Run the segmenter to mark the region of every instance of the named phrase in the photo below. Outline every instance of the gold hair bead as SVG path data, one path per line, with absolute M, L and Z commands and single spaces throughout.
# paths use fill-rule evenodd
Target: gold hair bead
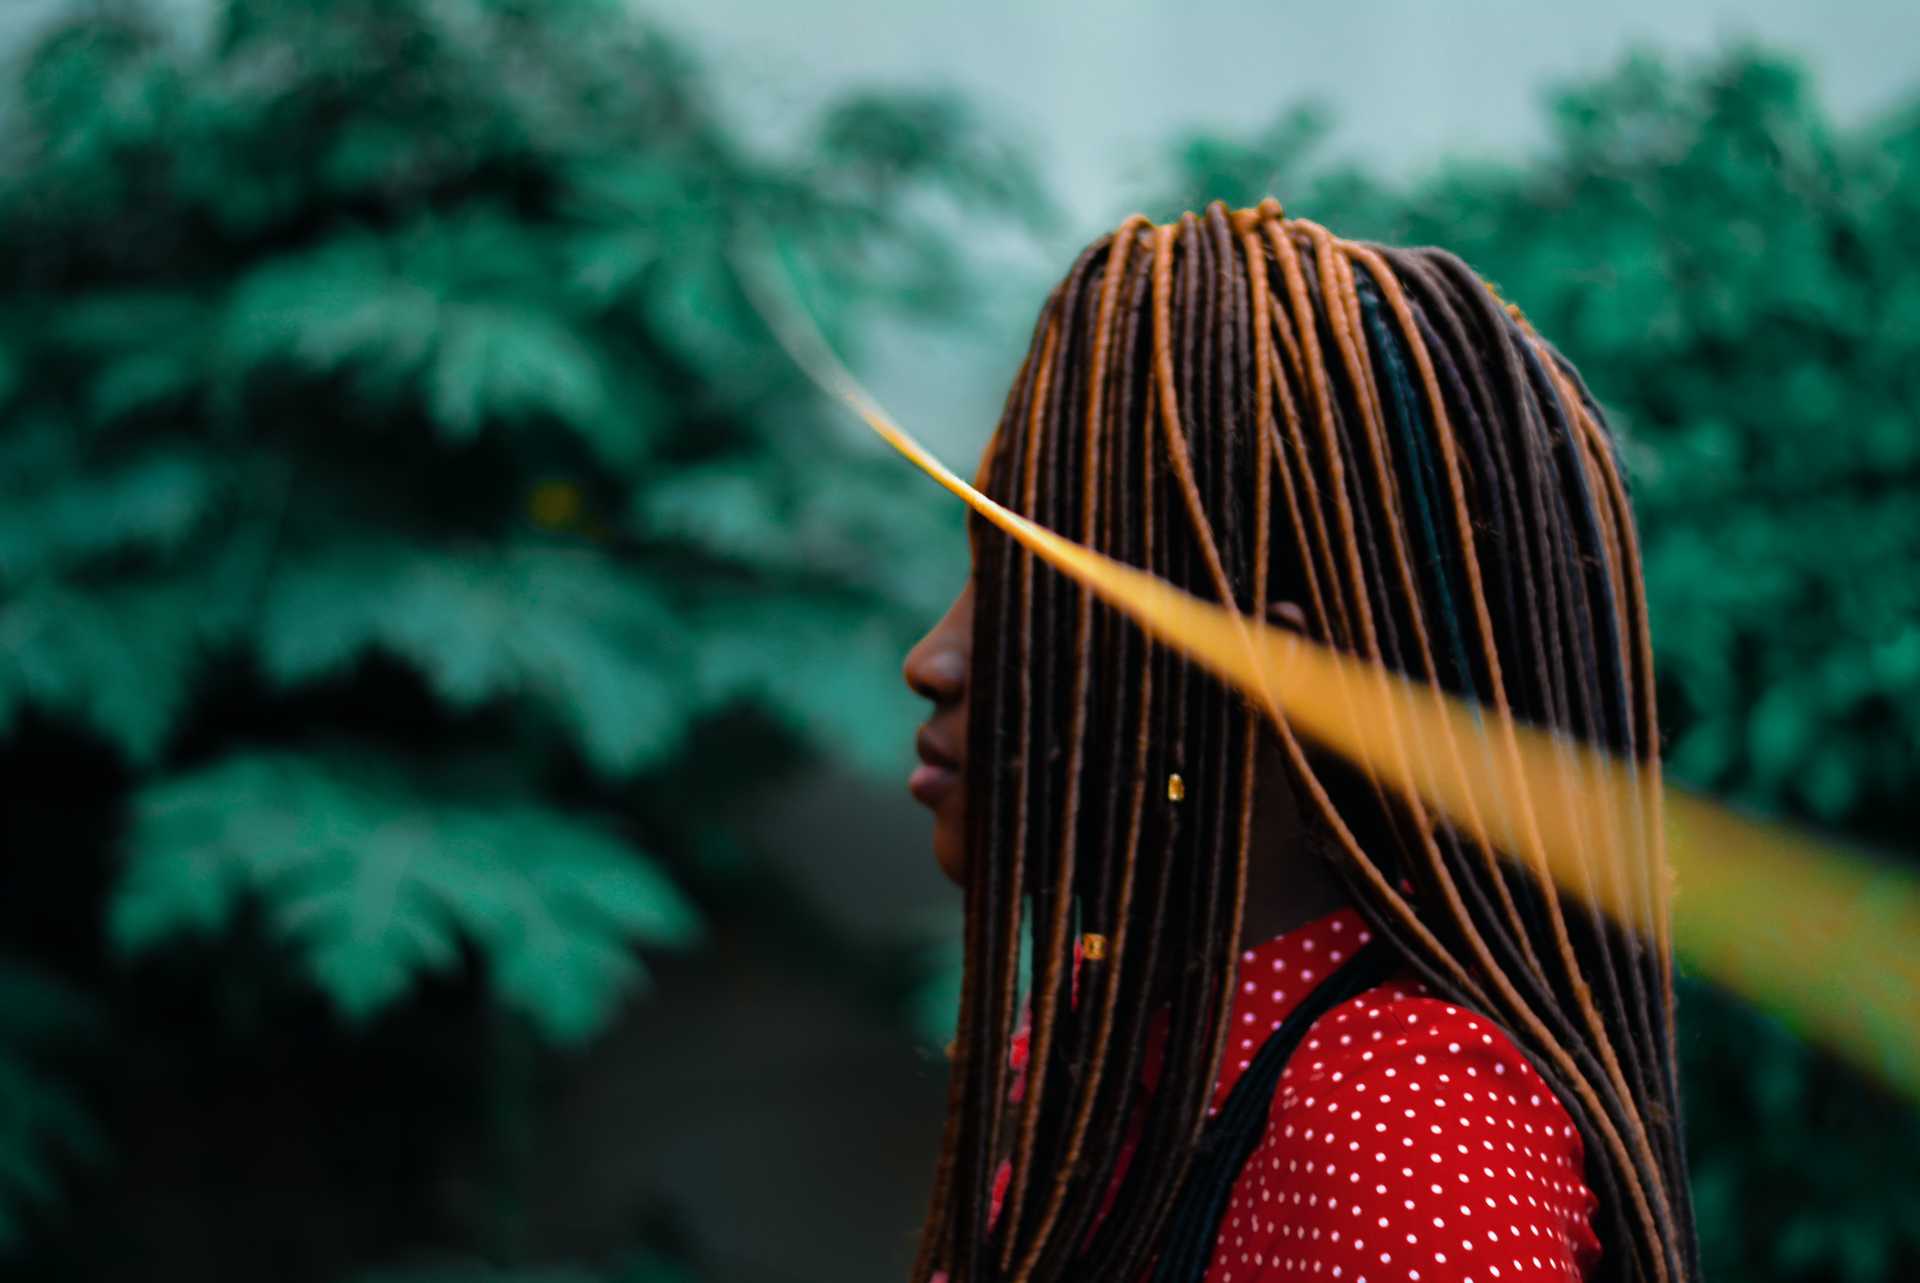
M 1183 800 L 1185 795 L 1185 787 L 1183 777 L 1176 772 L 1169 775 L 1167 783 L 1167 797 L 1169 801 L 1177 803 Z
M 1107 939 L 1103 934 L 1087 933 L 1081 937 L 1081 952 L 1083 960 L 1095 962 L 1104 960 L 1107 954 Z

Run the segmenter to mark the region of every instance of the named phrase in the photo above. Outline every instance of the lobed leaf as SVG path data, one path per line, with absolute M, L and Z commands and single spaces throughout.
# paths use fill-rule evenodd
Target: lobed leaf
M 371 1019 L 405 996 L 423 974 L 457 965 L 463 940 L 484 956 L 499 997 L 556 1042 L 577 1042 L 597 1034 L 644 975 L 633 947 L 684 947 L 699 934 L 692 906 L 654 864 L 604 829 L 533 803 L 367 753 L 263 753 L 235 754 L 198 770 L 149 784 L 136 795 L 127 871 L 109 906 L 109 934 L 120 952 L 137 955 L 181 934 L 225 930 L 243 899 L 258 900 L 273 931 L 296 945 L 313 980 L 350 1022 Z
M 332 544 L 284 563 L 268 591 L 257 634 L 263 664 L 275 681 L 290 686 L 335 673 L 373 647 L 388 651 L 417 667 L 440 697 L 461 708 L 495 699 L 522 699 L 566 727 L 588 760 L 608 774 L 626 774 L 656 761 L 677 743 L 695 709 L 684 693 L 685 645 L 681 623 L 650 580 L 587 549 L 551 544 L 433 548 L 364 540 Z

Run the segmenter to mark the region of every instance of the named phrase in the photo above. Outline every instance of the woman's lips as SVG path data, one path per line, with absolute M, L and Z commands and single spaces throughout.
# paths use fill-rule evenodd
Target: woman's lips
M 930 727 L 922 726 L 916 738 L 916 747 L 922 763 L 909 776 L 908 788 L 913 797 L 930 808 L 937 808 L 959 780 L 959 763 L 955 755 L 947 751 Z
M 959 774 L 951 768 L 926 762 L 913 769 L 908 781 L 908 789 L 914 798 L 931 809 L 937 809 L 957 782 Z

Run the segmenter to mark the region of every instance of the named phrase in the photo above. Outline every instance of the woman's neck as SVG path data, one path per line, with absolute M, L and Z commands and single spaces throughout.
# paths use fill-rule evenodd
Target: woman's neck
M 1251 948 L 1350 904 L 1350 898 L 1308 843 L 1296 834 L 1292 845 L 1280 847 L 1256 841 L 1250 856 L 1240 944 L 1241 949 Z
M 1329 865 L 1294 802 L 1293 792 L 1271 735 L 1263 738 L 1258 768 L 1240 947 L 1248 949 L 1349 904 L 1351 899 Z

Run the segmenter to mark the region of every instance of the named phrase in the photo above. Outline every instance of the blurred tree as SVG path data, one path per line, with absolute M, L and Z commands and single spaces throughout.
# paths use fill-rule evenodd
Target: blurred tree
M 567 1047 L 593 1037 L 646 976 L 638 951 L 690 945 L 742 796 L 769 773 L 823 750 L 891 768 L 911 713 L 896 670 L 909 630 L 943 603 L 916 557 L 959 519 L 816 402 L 748 307 L 735 278 L 740 254 L 775 258 L 842 342 L 877 315 L 952 314 L 966 273 L 941 220 L 961 211 L 1040 219 L 1038 185 L 957 101 L 939 95 L 860 97 L 831 109 L 795 156 L 761 155 L 727 129 L 685 53 L 611 0 L 234 0 L 195 41 L 141 4 L 75 2 L 71 16 L 14 61 L 0 155 L 0 728 L 9 797 L 0 915 L 8 950 L 69 976 L 0 991 L 0 1246 L 40 1245 L 39 1272 L 119 1276 L 130 1248 L 73 1214 L 49 1215 L 60 1149 L 98 1149 L 84 1102 L 27 1068 L 46 1027 L 105 992 L 112 1059 L 174 1058 L 199 1088 L 205 1066 L 283 1066 L 331 1025 L 306 994 L 399 1058 L 457 1046 L 418 1008 L 473 981 L 509 1020 L 446 1099 L 402 1073 L 391 1099 L 411 1119 L 525 1082 L 518 1029 Z M 343 1238 L 285 1268 L 299 1229 L 250 1226 L 290 1278 L 358 1265 L 414 1227 Z M 416 1132 L 358 1128 L 351 1135 L 406 1207 L 420 1206 Z M 470 1245 L 510 1255 L 512 1216 L 489 1204 Z M 36 1005 L 49 1019 L 19 1030 L 8 1022 Z M 284 1049 L 275 1021 L 305 1029 Z
M 1607 75 L 1553 95 L 1548 148 L 1523 166 L 1446 164 L 1411 186 L 1384 183 L 1361 167 L 1312 161 L 1325 118 L 1291 112 L 1253 146 L 1191 139 L 1175 150 L 1176 210 L 1215 196 L 1251 204 L 1267 193 L 1347 235 L 1448 246 L 1473 265 L 1578 364 L 1617 427 L 1636 488 L 1671 770 L 1678 780 L 1758 808 L 1911 849 L 1920 802 L 1920 535 L 1920 373 L 1912 349 L 1920 324 L 1920 251 L 1910 231 L 1920 203 L 1920 104 L 1857 132 L 1832 128 L 1793 62 L 1742 48 L 1692 68 L 1637 54 Z M 1920 1116 L 1799 1043 L 1776 1023 L 1700 985 L 1689 985 L 1682 1016 L 1695 1182 L 1709 1277 L 1751 1280 L 1897 1280 L 1919 1275 Z

